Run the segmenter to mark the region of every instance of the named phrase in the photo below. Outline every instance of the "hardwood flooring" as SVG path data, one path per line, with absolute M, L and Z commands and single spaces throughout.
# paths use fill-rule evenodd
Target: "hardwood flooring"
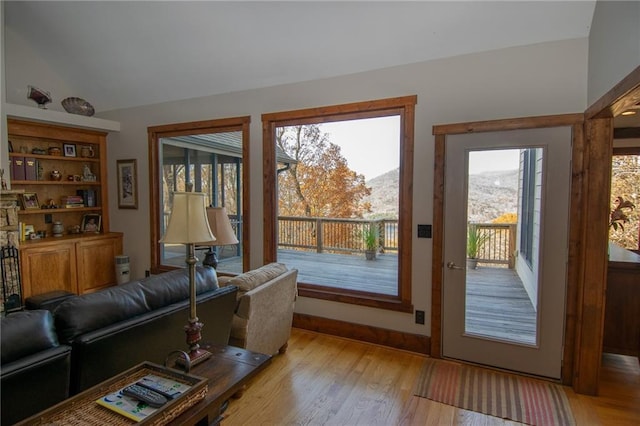
M 241 398 L 232 400 L 224 415 L 223 426 L 244 425 L 517 425 L 518 423 L 460 409 L 413 396 L 415 382 L 425 357 L 421 355 L 294 328 L 288 350 L 284 355 L 275 356 L 271 365 L 251 382 Z M 637 358 L 606 355 L 603 359 L 601 394 L 597 397 L 577 395 L 569 388 L 565 387 L 578 425 L 640 425 L 640 366 Z

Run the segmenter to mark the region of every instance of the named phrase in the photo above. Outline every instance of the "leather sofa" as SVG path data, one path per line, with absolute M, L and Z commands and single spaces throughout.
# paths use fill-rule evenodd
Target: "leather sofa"
M 283 263 L 271 263 L 231 278 L 224 277 L 220 279 L 220 286 L 233 286 L 238 287 L 238 298 L 232 325 L 231 336 L 229 344 L 247 349 L 251 351 L 272 355 L 286 351 L 291 331 L 295 303 L 297 296 L 297 269 L 288 269 Z
M 76 394 L 141 362 L 148 361 L 163 364 L 168 354 L 174 350 L 188 350 L 184 328 L 189 317 L 189 279 L 187 270 L 180 269 L 92 293 L 66 299 L 54 310 L 55 326 L 60 342 L 72 346 L 71 361 L 70 394 Z M 219 288 L 215 269 L 199 266 L 196 270 L 197 316 L 204 325 L 201 346 L 207 343 L 227 345 L 229 338 L 237 288 Z
M 176 350 L 188 351 L 184 327 L 188 321 L 190 311 L 188 270 L 180 269 L 88 294 L 68 297 L 51 312 L 47 310 L 29 310 L 10 314 L 2 320 L 0 334 L 2 338 L 2 425 L 8 425 L 34 414 L 64 399 L 88 388 L 144 361 L 163 364 L 168 354 Z M 197 295 L 197 316 L 203 324 L 201 344 L 228 344 L 236 301 L 237 286 L 219 287 L 215 269 L 206 267 L 196 267 Z
M 67 345 L 60 345 L 54 327 L 53 315 L 47 310 L 32 310 L 12 313 L 0 320 L 0 350 L 1 354 L 0 375 L 1 399 L 1 425 L 9 425 L 21 420 L 63 400 L 69 396 L 69 380 L 71 347 Z

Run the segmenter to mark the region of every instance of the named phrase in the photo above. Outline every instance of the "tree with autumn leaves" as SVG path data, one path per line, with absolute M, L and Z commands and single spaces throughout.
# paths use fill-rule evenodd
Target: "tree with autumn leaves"
M 612 166 L 610 232 L 609 236 L 610 240 L 621 246 L 629 249 L 638 250 L 640 246 L 639 242 L 640 236 L 640 211 L 639 207 L 640 193 L 640 155 L 623 155 L 613 155 Z
M 370 204 L 363 199 L 370 194 L 370 189 L 366 187 L 364 176 L 350 169 L 338 145 L 331 142 L 327 133 L 323 133 L 317 124 L 280 127 L 276 129 L 276 145 L 295 161 L 285 170 L 278 174 L 279 204 L 279 215 L 286 216 L 323 217 L 346 218 L 361 218 L 363 214 L 370 211 Z

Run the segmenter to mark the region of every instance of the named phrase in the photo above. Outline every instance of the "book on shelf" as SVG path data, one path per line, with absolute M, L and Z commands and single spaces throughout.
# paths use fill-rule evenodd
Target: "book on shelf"
M 12 157 L 12 163 L 10 171 L 11 180 L 25 180 L 25 157 Z
M 32 157 L 25 157 L 25 180 L 29 180 L 33 181 L 37 180 L 37 172 L 36 159 Z
M 166 397 L 170 401 L 178 397 L 192 387 L 190 385 L 182 383 L 163 377 L 152 374 L 148 374 L 137 381 L 130 383 L 114 392 L 97 399 L 96 403 L 128 418 L 138 422 L 143 420 L 164 407 L 153 408 L 147 404 L 129 396 L 123 394 L 122 390 L 126 387 L 134 383 L 140 384 L 150 389 L 158 391 Z
M 77 191 L 76 189 L 76 194 L 81 197 L 86 207 L 96 207 L 96 194 L 95 190 L 90 190 L 78 189 Z
M 85 205 L 82 197 L 77 195 L 71 195 L 67 196 L 62 196 L 61 199 L 61 206 L 64 208 L 72 208 L 85 207 Z

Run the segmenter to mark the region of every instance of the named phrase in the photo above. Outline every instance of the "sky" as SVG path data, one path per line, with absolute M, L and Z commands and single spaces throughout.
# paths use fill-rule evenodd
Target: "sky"
M 509 149 L 505 150 L 494 150 L 472 151 L 470 152 L 469 161 L 469 174 L 476 174 L 488 171 L 514 170 L 519 168 L 519 161 L 520 149 Z
M 350 168 L 360 174 L 364 175 L 367 181 L 399 167 L 399 150 L 400 116 L 355 120 L 320 124 L 322 131 L 329 134 L 330 141 L 341 147 L 342 155 L 346 158 Z M 473 151 L 470 157 L 469 168 L 470 175 L 490 171 L 519 169 L 519 149 L 503 150 Z
M 356 120 L 319 124 L 322 131 L 330 134 L 329 140 L 333 143 L 340 146 L 342 154 L 347 160 L 349 167 L 359 174 L 364 174 L 366 181 L 399 167 L 399 150 L 400 120 L 398 116 L 367 119 Z

